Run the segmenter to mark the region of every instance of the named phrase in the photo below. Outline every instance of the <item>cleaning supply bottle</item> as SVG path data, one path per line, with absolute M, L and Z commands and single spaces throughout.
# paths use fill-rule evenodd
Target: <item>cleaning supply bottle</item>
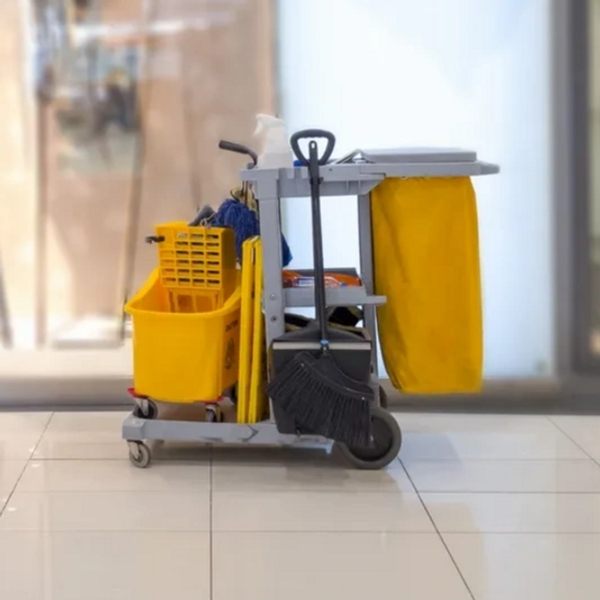
M 260 168 L 283 168 L 293 166 L 293 157 L 287 134 L 285 123 L 280 119 L 270 115 L 262 114 L 256 115 L 257 123 L 257 127 L 255 132 L 255 136 L 262 136 L 263 142 L 261 153 L 259 154 L 257 166 Z

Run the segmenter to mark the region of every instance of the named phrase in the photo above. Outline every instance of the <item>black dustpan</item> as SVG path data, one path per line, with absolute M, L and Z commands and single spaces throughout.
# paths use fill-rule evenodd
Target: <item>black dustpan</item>
M 372 342 L 366 337 L 328 327 L 327 323 L 319 191 L 320 185 L 319 165 L 326 164 L 336 142 L 332 133 L 320 130 L 308 130 L 292 135 L 291 145 L 299 160 L 310 168 L 311 186 L 316 322 L 303 329 L 287 333 L 273 341 L 270 351 L 271 367 L 274 375 L 268 390 L 273 404 L 278 431 L 286 433 L 308 431 L 353 445 L 368 445 L 370 432 L 370 402 L 373 398 L 373 390 L 369 384 L 371 372 Z M 324 137 L 329 141 L 325 153 L 319 159 L 317 143 L 313 140 L 309 143 L 310 155 L 308 161 L 299 148 L 299 140 Z

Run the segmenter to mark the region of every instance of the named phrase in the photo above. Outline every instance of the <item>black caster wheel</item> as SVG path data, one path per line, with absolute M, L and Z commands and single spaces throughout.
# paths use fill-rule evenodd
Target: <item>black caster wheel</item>
M 216 423 L 221 422 L 222 418 L 221 410 L 218 405 L 210 405 L 210 404 L 206 406 L 206 421 L 212 423 Z
M 158 409 L 154 401 L 147 399 L 141 399 L 134 407 L 133 413 L 136 418 L 147 419 L 151 420 L 156 418 L 158 414 Z
M 386 409 L 388 408 L 388 398 L 387 393 L 384 388 L 380 385 L 379 388 L 379 404 L 381 408 Z
M 237 406 L 238 396 L 238 391 L 237 384 L 231 388 L 229 393 L 229 397 L 232 403 Z
M 150 465 L 152 458 L 151 452 L 148 446 L 142 442 L 129 442 L 129 457 L 132 464 L 139 468 L 146 468 Z
M 361 447 L 351 447 L 341 443 L 336 443 L 336 447 L 348 462 L 356 468 L 367 470 L 377 470 L 385 467 L 398 457 L 402 442 L 402 434 L 397 421 L 388 411 L 380 407 L 373 407 L 371 411 L 371 420 L 372 438 L 369 446 Z

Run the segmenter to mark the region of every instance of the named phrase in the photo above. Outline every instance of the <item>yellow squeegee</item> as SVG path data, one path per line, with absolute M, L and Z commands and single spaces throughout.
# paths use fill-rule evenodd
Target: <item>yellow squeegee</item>
M 237 411 L 237 423 L 256 423 L 262 419 L 267 409 L 267 397 L 265 389 L 265 373 L 264 322 L 262 307 L 262 251 L 260 238 L 254 237 L 244 242 L 242 249 L 242 266 L 241 289 L 242 298 L 240 324 L 240 360 L 238 384 Z
M 262 247 L 259 239 L 255 244 L 254 260 L 254 281 L 252 354 L 249 413 L 249 423 L 256 423 L 262 419 L 267 410 L 267 397 L 265 389 L 265 374 L 264 321 L 262 309 Z
M 255 248 L 258 238 L 255 237 L 245 241 L 242 247 L 241 304 L 240 325 L 240 353 L 237 398 L 237 423 L 248 423 L 250 396 L 252 351 L 253 315 L 254 310 L 253 299 L 255 268 Z

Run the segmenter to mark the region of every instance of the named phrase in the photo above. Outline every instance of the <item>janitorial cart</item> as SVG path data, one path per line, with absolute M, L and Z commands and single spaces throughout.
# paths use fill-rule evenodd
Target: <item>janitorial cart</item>
M 188 442 L 291 446 L 336 444 L 355 468 L 382 469 L 397 457 L 402 439 L 399 423 L 388 411 L 378 379 L 377 350 L 377 309 L 387 302 L 376 287 L 372 202 L 376 189 L 391 177 L 396 181 L 465 179 L 498 172 L 498 166 L 480 161 L 475 152 L 453 149 L 403 149 L 358 151 L 336 160 L 333 156 L 335 137 L 325 130 L 307 130 L 294 134 L 290 140 L 296 161 L 284 168 L 260 168 L 255 160 L 240 172 L 244 190 L 251 190 L 261 231 L 244 241 L 242 254 L 236 256 L 233 230 L 215 225 L 210 218 L 192 223 L 170 223 L 158 226 L 151 240 L 158 245 L 159 265 L 141 290 L 128 303 L 126 309 L 132 316 L 134 336 L 134 412 L 124 421 L 123 432 L 133 465 L 146 468 L 151 460 L 151 440 Z M 333 196 L 357 197 L 360 270 L 324 268 L 320 203 Z M 314 269 L 284 273 L 281 204 L 311 196 Z M 166 403 L 198 403 L 206 407 L 201 420 L 162 419 L 158 407 Z M 364 327 L 332 317 L 340 308 L 351 313 L 357 307 Z M 315 307 L 315 319 L 294 319 L 293 310 L 298 307 Z M 225 415 L 222 402 L 234 403 L 234 410 Z M 228 149 L 244 152 L 244 147 L 231 145 Z M 446 352 L 440 363 L 450 360 Z

